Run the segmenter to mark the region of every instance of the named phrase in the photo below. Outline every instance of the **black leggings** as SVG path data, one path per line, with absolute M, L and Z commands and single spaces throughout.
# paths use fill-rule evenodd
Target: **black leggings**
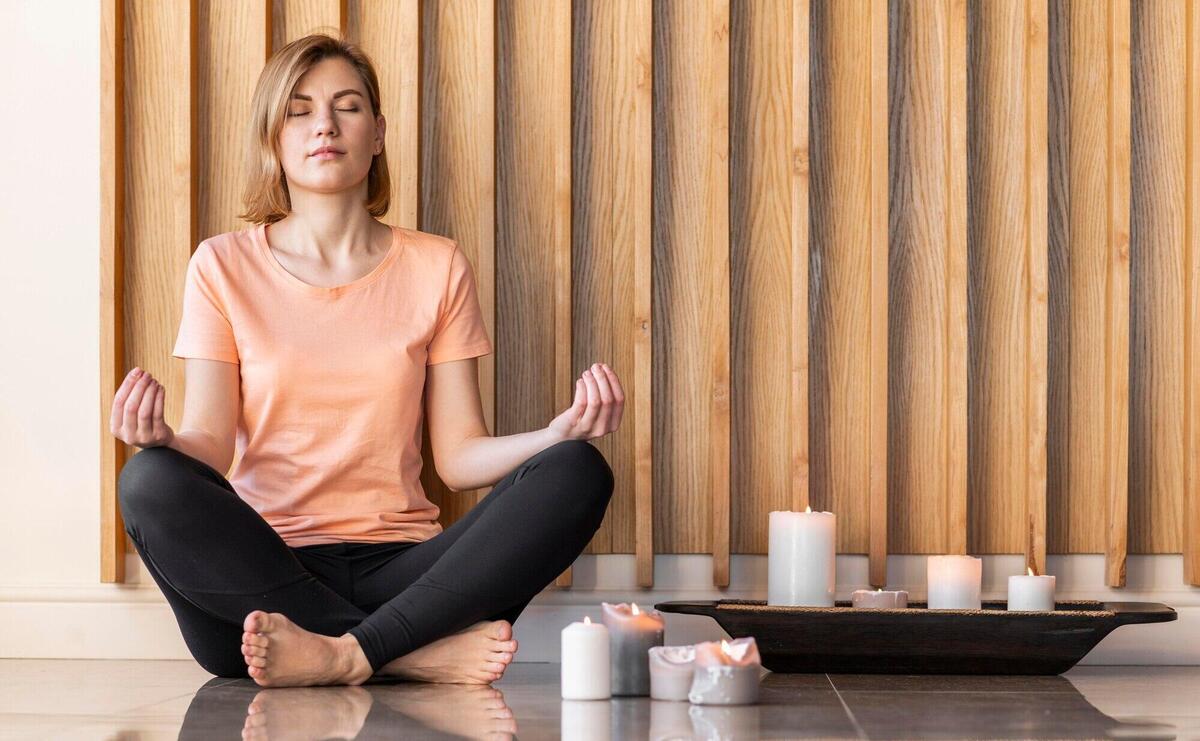
M 305 630 L 329 636 L 355 635 L 374 671 L 396 658 L 483 620 L 515 620 L 531 600 L 573 562 L 590 541 L 603 519 L 614 485 L 613 473 L 601 452 L 588 441 L 568 440 L 547 447 L 518 466 L 460 519 L 427 541 L 378 543 L 352 542 L 290 547 L 249 504 L 239 497 L 225 476 L 198 459 L 166 446 L 137 451 L 120 471 L 118 490 L 125 530 L 173 610 L 189 650 L 203 668 L 221 677 L 248 677 L 241 646 L 244 619 L 253 609 L 281 613 Z

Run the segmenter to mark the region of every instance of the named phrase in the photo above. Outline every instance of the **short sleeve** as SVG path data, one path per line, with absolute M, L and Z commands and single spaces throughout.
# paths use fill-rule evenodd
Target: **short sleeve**
M 201 243 L 189 261 L 186 273 L 181 320 L 172 356 L 182 358 L 203 358 L 235 363 L 239 361 L 232 325 L 218 285 L 218 275 L 214 261 L 215 254 L 207 243 Z
M 490 354 L 493 349 L 487 334 L 478 299 L 472 265 L 456 244 L 452 252 L 446 286 L 439 308 L 439 318 L 433 335 L 427 347 L 427 365 Z

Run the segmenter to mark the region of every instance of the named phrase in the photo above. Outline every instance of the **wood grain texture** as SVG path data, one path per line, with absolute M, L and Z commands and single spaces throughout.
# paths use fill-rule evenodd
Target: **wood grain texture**
M 969 471 L 970 501 L 968 551 L 974 553 L 1025 553 L 1028 565 L 1043 574 L 1045 565 L 1046 311 L 1047 136 L 1046 93 L 1047 71 L 1046 0 L 1024 0 L 1020 2 L 972 4 L 968 9 L 970 110 L 970 250 Z
M 323 32 L 333 35 L 346 33 L 348 21 L 348 0 L 263 0 L 271 5 L 273 16 L 272 29 L 273 37 L 273 50 L 277 50 L 291 41 L 309 34 Z
M 539 338 L 539 330 L 551 326 L 520 303 L 506 314 L 516 320 L 500 327 L 496 322 L 498 295 L 512 288 L 511 278 L 498 281 L 496 240 L 504 236 L 496 222 L 498 153 L 495 148 L 497 120 L 495 21 L 492 0 L 421 4 L 420 163 L 419 229 L 454 239 L 472 265 L 485 327 L 496 351 L 478 359 L 479 384 L 485 419 L 490 434 L 505 435 L 514 415 L 537 400 L 530 396 L 539 389 L 550 390 L 544 379 L 512 374 L 502 361 L 520 363 L 529 337 Z M 424 465 L 421 476 L 422 487 L 440 510 L 438 521 L 445 527 L 456 521 L 492 489 L 452 492 L 440 481 L 432 462 L 427 424 L 422 426 Z M 535 346 L 538 368 L 550 368 L 549 341 Z M 504 387 L 518 390 L 527 405 L 513 395 L 497 396 L 498 376 L 505 375 Z M 539 286 L 539 271 L 506 272 L 510 276 L 520 275 L 531 286 Z M 513 253 L 511 259 L 521 261 L 534 258 Z M 544 240 L 532 246 L 545 247 Z
M 966 3 L 959 0 L 931 3 L 892 0 L 890 4 L 890 183 L 888 486 L 890 553 L 967 553 L 967 180 Z
M 731 378 L 732 400 L 732 551 L 739 553 L 767 553 L 767 520 L 771 510 L 803 510 L 808 503 L 808 390 L 807 375 L 808 343 L 808 2 L 739 2 L 730 18 L 730 122 L 730 264 L 732 332 Z
M 110 418 L 114 397 L 125 375 L 124 246 L 125 238 L 125 57 L 125 0 L 102 0 L 100 11 L 100 151 L 102 165 L 100 175 L 100 263 L 99 267 L 100 425 L 100 582 L 119 583 L 125 580 L 126 537 L 117 498 L 117 478 L 128 454 L 127 446 L 113 435 L 110 428 Z
M 1105 552 L 1107 584 L 1124 585 L 1127 523 L 1129 312 L 1129 177 L 1130 151 L 1129 2 L 1113 2 L 1100 5 L 1054 2 L 1049 7 L 1050 75 L 1049 260 L 1050 278 L 1047 511 L 1047 548 L 1052 552 Z
M 1157 3 L 1133 3 L 1131 11 L 1132 128 L 1131 323 L 1129 494 L 1129 553 L 1181 553 L 1184 493 L 1186 484 L 1184 342 L 1186 326 L 1185 236 L 1187 153 L 1187 103 L 1189 96 L 1186 25 L 1189 2 L 1176 1 Z
M 652 342 L 651 289 L 652 270 L 651 216 L 653 51 L 651 5 L 644 0 L 575 2 L 572 62 L 574 113 L 572 135 L 574 203 L 572 224 L 573 278 L 573 368 L 581 370 L 601 358 L 618 374 L 626 395 L 622 424 L 614 433 L 593 441 L 613 468 L 615 487 L 606 516 L 586 551 L 594 553 L 635 553 L 638 585 L 653 586 L 653 517 Z
M 1200 587 L 1200 10 L 1192 3 L 1187 6 L 1186 25 L 1186 72 L 1187 78 L 1185 98 L 1187 114 L 1185 174 L 1185 287 L 1184 384 L 1185 436 L 1184 536 L 1183 551 L 1185 583 Z
M 868 553 L 872 521 L 877 535 L 885 525 L 879 504 L 886 501 L 887 225 L 887 151 L 886 5 L 882 3 L 847 3 L 813 2 L 810 15 L 811 135 L 809 309 L 810 494 L 812 509 L 832 511 L 837 515 L 837 548 L 839 553 Z

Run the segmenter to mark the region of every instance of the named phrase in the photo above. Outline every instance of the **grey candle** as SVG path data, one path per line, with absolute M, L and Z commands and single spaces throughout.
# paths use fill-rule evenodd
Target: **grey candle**
M 612 695 L 650 695 L 649 648 L 662 645 L 664 633 L 663 618 L 657 610 L 640 610 L 636 604 L 602 602 L 602 622 L 610 631 L 610 670 Z

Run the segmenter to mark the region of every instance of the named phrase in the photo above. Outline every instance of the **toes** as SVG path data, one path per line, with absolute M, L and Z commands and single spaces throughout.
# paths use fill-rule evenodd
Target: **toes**
M 242 653 L 247 656 L 253 656 L 264 657 L 268 654 L 265 648 L 258 646 L 243 644 L 242 647 Z
M 264 611 L 260 610 L 254 610 L 247 615 L 244 621 L 244 631 L 251 633 L 265 632 L 270 629 L 270 615 Z
M 489 658 L 491 661 L 503 664 L 508 664 L 512 659 L 512 654 L 507 652 L 493 652 Z
M 492 637 L 498 640 L 509 640 L 512 636 L 512 626 L 507 620 L 498 620 L 492 622 L 488 630 L 488 634 Z
M 256 656 L 245 656 L 246 663 L 253 668 L 265 668 L 267 664 L 267 658 Z
M 250 645 L 265 648 L 269 645 L 269 637 L 265 635 L 259 635 L 256 633 L 244 632 L 242 638 L 242 643 L 245 645 Z

